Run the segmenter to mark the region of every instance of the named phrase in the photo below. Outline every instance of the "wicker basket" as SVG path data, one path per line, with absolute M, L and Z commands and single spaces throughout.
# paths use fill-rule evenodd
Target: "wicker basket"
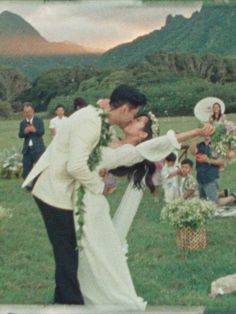
M 193 250 L 205 248 L 207 244 L 206 229 L 204 228 L 199 229 L 195 230 L 189 227 L 187 227 L 183 228 L 177 229 L 176 234 L 176 241 L 177 245 L 179 248 Z

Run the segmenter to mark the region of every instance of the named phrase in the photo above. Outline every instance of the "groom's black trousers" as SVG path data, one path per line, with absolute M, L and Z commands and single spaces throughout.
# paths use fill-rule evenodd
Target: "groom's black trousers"
M 34 197 L 37 204 L 40 210 L 47 230 L 48 236 L 52 245 L 54 254 L 56 268 L 55 273 L 56 287 L 54 297 L 54 302 L 62 304 L 84 304 L 77 277 L 78 265 L 78 250 L 76 250 L 77 245 L 73 215 L 73 211 L 61 209 L 53 207 Z

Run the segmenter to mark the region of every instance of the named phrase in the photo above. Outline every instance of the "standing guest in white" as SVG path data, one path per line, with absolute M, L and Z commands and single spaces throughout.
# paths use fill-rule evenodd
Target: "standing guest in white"
M 109 192 L 109 187 L 105 186 L 99 174 L 95 171 L 91 172 L 87 163 L 89 156 L 99 141 L 101 132 L 101 119 L 99 110 L 92 106 L 89 106 L 76 112 L 69 117 L 63 127 L 56 134 L 53 140 L 44 154 L 23 184 L 23 188 L 38 177 L 32 192 L 43 217 L 49 238 L 52 245 L 56 265 L 55 276 L 56 284 L 54 296 L 54 302 L 64 304 L 83 304 L 84 302 L 77 277 L 78 263 L 78 252 L 76 249 L 77 245 L 73 215 L 73 211 L 76 206 L 76 197 L 78 189 L 81 185 L 92 195 L 100 196 L 103 200 L 102 194 Z M 137 113 L 140 107 L 146 104 L 146 97 L 136 89 L 127 85 L 120 85 L 112 92 L 110 105 L 108 115 L 109 125 L 115 124 L 123 128 L 129 124 Z M 88 199 L 95 211 L 97 204 Z
M 55 110 L 55 114 L 56 116 L 50 120 L 50 122 L 49 126 L 50 132 L 52 136 L 55 136 L 56 133 L 61 126 L 62 128 L 64 121 L 68 118 L 65 115 L 65 113 L 64 106 L 59 104 L 59 105 L 56 106 Z

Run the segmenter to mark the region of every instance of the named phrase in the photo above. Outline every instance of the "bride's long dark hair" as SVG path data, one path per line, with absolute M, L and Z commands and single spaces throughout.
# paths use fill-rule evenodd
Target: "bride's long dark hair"
M 154 163 L 147 160 L 145 160 L 141 162 L 129 167 L 119 167 L 110 171 L 113 175 L 121 177 L 122 176 L 127 176 L 127 177 L 129 181 L 133 180 L 133 186 L 137 188 L 138 189 L 143 189 L 146 185 L 150 190 L 152 193 L 155 189 L 155 187 L 152 180 L 153 173 L 155 172 L 155 165 Z M 144 113 L 141 113 L 136 116 L 136 118 L 144 116 L 148 118 L 148 120 L 143 129 L 143 131 L 147 133 L 147 136 L 144 141 L 151 139 L 153 134 L 152 129 L 152 121 L 149 115 Z

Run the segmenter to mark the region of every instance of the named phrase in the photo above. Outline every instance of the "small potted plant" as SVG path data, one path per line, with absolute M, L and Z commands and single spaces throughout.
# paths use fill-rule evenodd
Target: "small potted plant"
M 205 248 L 207 244 L 206 231 L 205 227 L 207 220 L 211 218 L 216 210 L 216 206 L 213 202 L 204 200 L 197 198 L 191 198 L 193 199 L 184 200 L 180 199 L 175 201 L 168 204 L 162 209 L 161 214 L 161 219 L 169 221 L 171 225 L 176 228 L 176 241 L 178 247 L 191 250 L 196 249 Z

